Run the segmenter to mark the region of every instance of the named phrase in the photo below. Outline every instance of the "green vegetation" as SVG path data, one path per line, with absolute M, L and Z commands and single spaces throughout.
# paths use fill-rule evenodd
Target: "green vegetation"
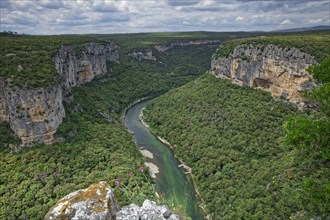
M 328 166 L 320 169 L 327 161 L 319 161 L 320 157 L 307 156 L 310 148 L 306 149 L 306 154 L 302 156 L 300 148 L 287 145 L 284 138 L 285 134 L 284 124 L 290 117 L 321 117 L 313 112 L 302 113 L 284 103 L 275 101 L 268 93 L 250 88 L 237 86 L 226 80 L 217 80 L 212 76 L 208 74 L 179 88 L 174 89 L 150 102 L 144 113 L 147 122 L 156 134 L 166 139 L 173 145 L 175 153 L 193 169 L 193 173 L 201 194 L 205 201 L 207 210 L 216 219 L 290 219 L 309 219 L 314 216 L 328 216 L 329 196 L 324 194 L 324 190 L 328 190 L 330 186 L 324 184 L 329 174 Z M 306 198 L 307 192 L 301 189 L 304 187 L 315 192 Z M 324 139 L 320 139 L 322 144 L 329 145 L 329 135 Z M 293 140 L 297 141 L 304 134 L 300 133 L 300 136 L 292 136 Z M 327 130 L 324 134 L 329 134 L 329 127 L 326 124 Z M 316 178 L 312 182 L 308 177 Z M 318 148 L 313 151 L 318 155 Z M 319 197 L 323 203 L 316 201 Z M 314 164 L 307 167 L 306 164 Z M 318 188 L 321 184 L 324 188 Z
M 297 158 L 304 166 L 304 170 L 311 170 L 314 172 L 307 177 L 302 185 L 305 195 L 303 199 L 304 204 L 306 204 L 306 208 L 312 210 L 316 213 L 322 213 L 324 217 L 328 217 L 330 213 L 329 211 L 330 203 L 330 182 L 329 178 L 330 172 L 329 168 L 330 154 L 330 150 L 329 146 L 330 140 L 330 69 L 330 59 L 325 59 L 321 64 L 309 68 L 309 71 L 318 82 L 322 83 L 321 87 L 314 90 L 309 93 L 309 97 L 317 101 L 321 108 L 321 114 L 318 118 L 312 117 L 292 117 L 286 124 L 286 142 L 297 149 Z
M 18 145 L 20 142 L 18 138 L 19 137 L 16 137 L 14 133 L 10 128 L 10 127 L 9 123 L 4 122 L 0 124 L 0 139 L 2 144 L 0 144 L 0 150 L 4 150 L 4 149 L 9 147 L 12 145 Z
M 86 187 L 100 180 L 106 181 L 118 188 L 115 192 L 121 205 L 133 202 L 140 203 L 147 197 L 152 200 L 154 187 L 150 178 L 145 172 L 139 172 L 143 160 L 125 127 L 122 118 L 125 108 L 134 101 L 143 97 L 154 97 L 190 81 L 195 80 L 187 85 L 172 91 L 152 102 L 145 113 L 147 119 L 157 134 L 164 137 L 174 144 L 176 154 L 192 167 L 209 212 L 226 219 L 254 218 L 266 219 L 321 215 L 330 197 L 324 197 L 323 190 L 327 186 L 324 177 L 328 170 L 320 168 L 328 161 L 320 159 L 326 154 L 319 154 L 318 147 L 314 145 L 306 147 L 296 141 L 299 136 L 289 136 L 284 140 L 285 131 L 283 125 L 290 116 L 296 116 L 318 120 L 324 116 L 308 113 L 304 115 L 281 103 L 277 103 L 266 93 L 236 86 L 226 81 L 214 80 L 210 75 L 194 80 L 210 68 L 210 58 L 215 49 L 206 45 L 181 47 L 177 47 L 163 53 L 157 51 L 151 46 L 185 39 L 219 39 L 223 41 L 240 37 L 256 36 L 256 33 L 212 33 L 206 32 L 190 33 L 165 33 L 117 35 L 69 36 L 23 36 L 1 35 L 0 56 L 1 78 L 11 79 L 13 84 L 30 88 L 50 85 L 60 80 L 50 59 L 62 45 L 72 45 L 80 52 L 84 43 L 92 41 L 112 41 L 120 45 L 121 64 L 111 64 L 107 75 L 97 78 L 90 83 L 73 90 L 74 101 L 66 106 L 66 118 L 55 135 L 66 138 L 66 142 L 26 149 L 19 153 L 11 153 L 11 147 L 18 143 L 7 124 L 0 124 L 0 219 L 41 219 L 56 201 L 72 191 Z M 157 61 L 137 61 L 126 55 L 132 51 L 139 51 L 146 48 L 151 49 Z M 322 86 L 319 91 L 314 93 L 313 97 L 324 97 Z M 304 157 L 312 148 L 315 153 L 310 157 Z M 311 128 L 312 136 L 319 135 L 320 129 L 315 132 Z M 324 125 L 313 124 L 313 129 Z M 320 57 L 326 57 L 322 49 Z M 286 129 L 293 128 L 288 122 Z M 297 128 L 305 129 L 302 123 Z M 314 163 L 317 157 L 321 163 Z M 118 185 L 117 177 L 122 179 Z M 286 146 L 285 141 L 293 145 Z M 320 143 L 326 144 L 323 138 Z M 317 76 L 318 70 L 313 70 Z
M 13 136 L 8 125 L 2 124 L 0 128 L 0 154 L 1 158 L 0 165 L 1 169 L 0 178 L 0 219 L 42 219 L 51 206 L 65 195 L 75 190 L 87 187 L 92 183 L 102 180 L 109 182 L 112 186 L 118 188 L 115 192 L 117 198 L 122 205 L 133 202 L 140 203 L 147 197 L 153 199 L 154 186 L 149 176 L 138 171 L 139 167 L 143 164 L 143 160 L 124 124 L 122 118 L 125 109 L 129 104 L 138 99 L 146 96 L 153 97 L 161 94 L 173 88 L 191 81 L 210 68 L 210 58 L 215 49 L 205 45 L 171 49 L 167 54 L 158 54 L 157 61 L 136 61 L 132 58 L 124 55 L 121 58 L 121 64 L 109 64 L 109 71 L 107 75 L 97 78 L 90 83 L 73 90 L 74 102 L 65 106 L 66 116 L 64 123 L 60 126 L 56 135 L 67 139 L 66 143 L 59 143 L 49 146 L 42 146 L 26 149 L 19 153 L 10 153 L 9 144 L 17 144 L 17 140 Z M 122 178 L 121 185 L 117 187 L 115 178 Z M 135 173 L 132 177 L 128 176 L 131 171 Z M 123 45 L 121 49 L 126 50 Z
M 236 46 L 243 44 L 250 44 L 263 47 L 269 44 L 276 45 L 283 48 L 288 48 L 295 47 L 304 52 L 313 55 L 318 62 L 320 62 L 324 59 L 330 57 L 330 31 L 316 31 L 312 32 L 304 32 L 285 34 L 270 36 L 266 37 L 264 36 L 246 39 L 240 40 L 229 41 L 223 44 L 217 51 L 214 55 L 214 58 L 222 57 L 226 57 L 233 51 Z
M 195 40 L 200 39 L 223 40 L 234 39 L 238 37 L 256 36 L 258 34 L 248 33 L 223 33 L 201 32 L 189 32 L 185 33 L 161 33 L 139 34 L 126 34 L 104 35 L 92 35 L 88 36 L 82 35 L 39 36 L 19 35 L 4 33 L 0 33 L 0 78 L 9 79 L 10 83 L 21 87 L 34 88 L 48 86 L 57 83 L 59 78 L 52 61 L 53 56 L 55 55 L 62 45 L 72 45 L 78 54 L 82 52 L 84 48 L 84 44 L 90 42 L 97 42 L 114 41 L 121 46 L 121 57 L 127 55 L 131 50 L 144 48 L 159 44 L 177 41 L 178 40 Z
M 81 53 L 84 47 L 84 44 L 91 41 L 98 42 L 95 38 L 84 36 L 73 35 L 51 36 L 38 36 L 16 35 L 0 34 L 0 70 L 1 68 L 0 77 L 7 79 L 9 79 L 12 84 L 22 87 L 34 88 L 39 87 L 48 86 L 59 81 L 59 76 L 52 61 L 53 57 L 62 45 L 72 45 L 75 49 L 77 53 Z
M 150 47 L 156 45 L 162 44 L 166 44 L 179 41 L 200 40 L 205 40 L 203 39 L 212 40 L 220 40 L 221 42 L 233 39 L 249 37 L 258 36 L 261 34 L 259 33 L 237 32 L 176 32 L 162 32 L 158 33 L 148 33 L 126 34 L 122 34 L 100 35 L 89 35 L 92 37 L 99 38 L 97 39 L 108 41 L 115 41 L 118 45 L 123 46 L 121 52 L 126 53 L 133 49 Z

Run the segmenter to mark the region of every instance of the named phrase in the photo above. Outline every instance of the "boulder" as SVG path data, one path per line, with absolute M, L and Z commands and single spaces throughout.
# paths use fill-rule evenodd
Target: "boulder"
M 142 206 L 140 207 L 134 204 L 124 207 L 119 211 L 117 212 L 116 217 L 117 220 L 177 220 L 181 219 L 178 215 L 174 214 L 165 206 L 158 205 L 154 202 L 149 200 L 145 200 Z
M 114 196 L 113 191 L 107 182 L 102 181 L 92 185 L 85 189 L 83 189 L 73 192 L 66 196 L 56 203 L 56 205 L 49 210 L 44 219 L 47 220 L 67 220 L 71 219 L 80 220 L 86 219 L 91 220 L 112 220 L 116 219 L 117 204 Z

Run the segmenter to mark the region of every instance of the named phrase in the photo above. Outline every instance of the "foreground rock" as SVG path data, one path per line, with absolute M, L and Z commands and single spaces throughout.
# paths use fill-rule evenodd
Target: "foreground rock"
M 180 217 L 172 213 L 166 206 L 162 206 L 158 205 L 154 202 L 149 200 L 145 200 L 142 206 L 140 207 L 134 204 L 124 207 L 118 212 L 117 211 L 116 219 L 119 220 L 167 220 L 178 220 L 181 218 Z
M 101 181 L 99 183 L 91 185 L 90 187 L 73 192 L 68 195 L 64 197 L 53 207 L 50 210 L 45 217 L 45 220 L 58 219 L 62 220 L 77 219 L 81 220 L 85 219 L 94 220 L 114 220 L 116 215 L 117 208 L 117 204 L 114 196 L 113 191 L 110 187 L 106 182 Z
M 216 77 L 229 79 L 236 84 L 259 88 L 269 92 L 274 96 L 280 96 L 289 101 L 296 104 L 300 107 L 304 107 L 308 104 L 303 95 L 305 89 L 312 89 L 315 85 L 310 75 L 307 71 L 308 67 L 316 63 L 313 57 L 308 54 L 302 52 L 295 48 L 281 48 L 271 45 L 264 47 L 249 45 L 238 45 L 228 57 L 222 57 L 213 59 L 211 64 L 212 72 Z
M 181 218 L 174 214 L 165 206 L 161 206 L 150 200 L 145 200 L 142 207 L 132 204 L 119 209 L 112 190 L 108 183 L 102 181 L 92 185 L 85 189 L 83 189 L 73 192 L 66 196 L 56 203 L 45 216 L 44 220 L 67 220 L 71 219 L 80 220 L 150 220 L 178 220 Z

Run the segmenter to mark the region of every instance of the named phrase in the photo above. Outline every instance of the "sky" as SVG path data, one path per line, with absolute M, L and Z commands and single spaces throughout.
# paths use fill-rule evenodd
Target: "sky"
M 116 0 L 0 0 L 0 31 L 11 31 L 28 34 L 59 34 L 114 33 L 168 32 L 183 31 L 264 31 L 323 25 L 330 25 L 330 0 L 279 0 L 275 1 L 269 0 L 265 1 L 237 0 Z

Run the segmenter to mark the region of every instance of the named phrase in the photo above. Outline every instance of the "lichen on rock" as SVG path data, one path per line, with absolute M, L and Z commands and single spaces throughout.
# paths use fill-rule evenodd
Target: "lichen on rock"
M 112 189 L 107 182 L 102 181 L 92 185 L 85 189 L 83 189 L 73 192 L 66 196 L 56 203 L 56 205 L 49 210 L 44 219 L 47 220 L 61 220 L 78 219 L 101 220 L 113 220 L 117 218 L 115 218 L 118 207 Z
M 67 220 L 71 219 L 92 220 L 161 220 L 180 220 L 181 218 L 177 215 L 173 213 L 165 206 L 157 205 L 155 201 L 145 200 L 142 206 L 140 207 L 134 204 L 120 208 L 118 205 L 114 195 L 114 191 L 107 182 L 102 181 L 92 185 L 85 189 L 82 189 L 71 193 L 60 200 L 49 210 L 44 219 L 47 220 Z

